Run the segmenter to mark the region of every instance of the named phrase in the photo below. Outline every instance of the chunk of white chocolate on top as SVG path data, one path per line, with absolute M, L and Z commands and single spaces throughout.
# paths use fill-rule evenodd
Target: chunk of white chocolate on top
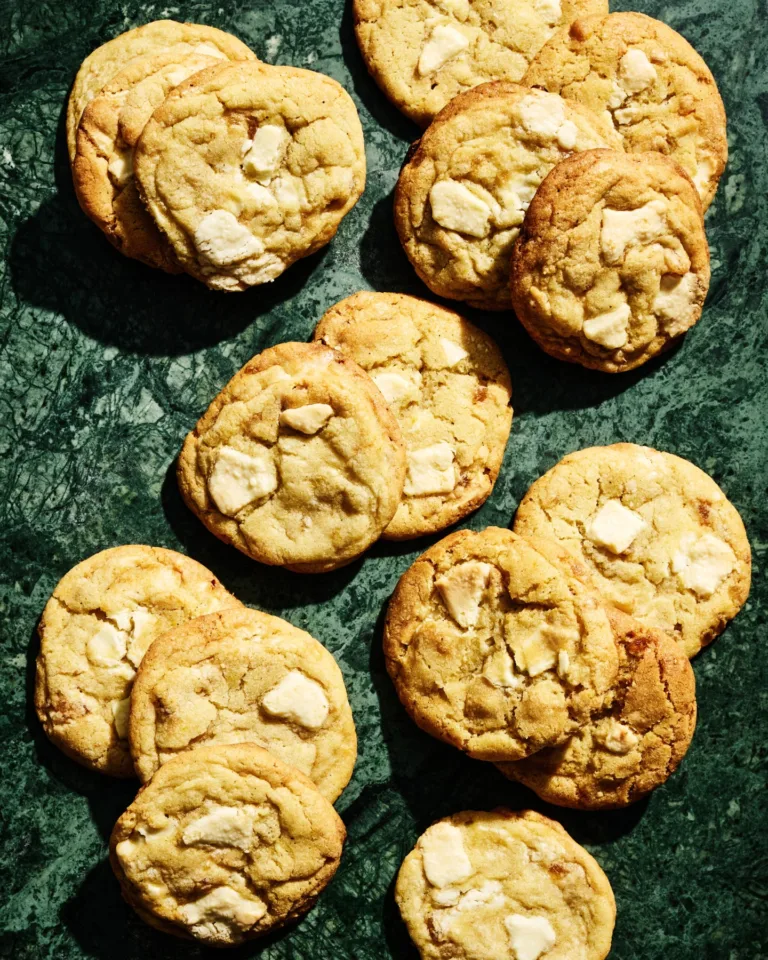
M 645 520 L 634 511 L 626 507 L 618 500 L 613 499 L 606 502 L 591 518 L 588 522 L 585 529 L 586 536 L 594 543 L 607 549 L 616 554 L 622 554 L 628 550 L 638 535 L 647 525 Z
M 652 200 L 638 208 L 630 210 L 616 210 L 607 207 L 603 209 L 600 239 L 602 253 L 605 260 L 609 265 L 616 265 L 622 261 L 629 246 L 646 245 L 661 236 L 666 230 L 665 203 L 660 200 Z
M 324 403 L 306 404 L 300 407 L 283 410 L 280 416 L 280 423 L 307 435 L 314 435 L 325 426 L 333 415 L 335 410 L 329 405 Z
M 677 574 L 685 587 L 704 599 L 710 597 L 736 566 L 737 558 L 729 544 L 710 533 L 697 538 L 691 534 L 685 535 L 682 539 L 678 550 L 672 558 L 672 571 Z
M 265 251 L 263 242 L 252 234 L 248 228 L 241 224 L 231 212 L 224 210 L 214 210 L 206 215 L 199 223 L 194 234 L 194 244 L 200 255 L 216 267 L 228 266 L 261 254 Z
M 118 629 L 110 623 L 104 623 L 96 633 L 89 638 L 86 644 L 86 651 L 89 661 L 96 666 L 110 668 L 120 663 L 126 655 L 129 637 L 127 633 Z
M 420 76 L 425 77 L 434 73 L 469 46 L 469 40 L 459 30 L 447 23 L 439 22 L 433 26 L 430 34 L 421 52 L 417 69 Z
M 266 904 L 254 895 L 246 897 L 229 887 L 222 886 L 215 888 L 196 901 L 179 907 L 179 914 L 183 922 L 189 926 L 195 936 L 201 939 L 212 939 L 219 938 L 249 929 L 263 917 L 267 911 Z
M 623 755 L 628 753 L 639 744 L 640 738 L 629 726 L 611 718 L 599 726 L 595 734 L 595 739 L 609 751 L 615 754 Z
M 665 322 L 665 326 L 672 327 L 680 325 L 685 330 L 690 320 L 698 287 L 696 275 L 691 271 L 681 276 L 670 274 L 661 275 L 660 287 L 652 305 L 653 312 Z
M 112 701 L 111 707 L 115 729 L 119 738 L 123 740 L 127 740 L 129 731 L 130 703 L 130 696 L 119 700 Z
M 422 854 L 423 867 L 426 878 L 431 885 L 439 888 L 463 881 L 473 874 L 473 869 L 465 849 L 461 830 L 454 825 L 446 822 L 439 822 L 427 829 L 418 842 L 418 846 Z
M 630 306 L 624 302 L 614 309 L 605 313 L 585 320 L 583 324 L 582 331 L 586 338 L 608 349 L 617 349 L 625 345 L 628 339 L 628 325 L 631 314 Z
M 478 238 L 486 237 L 490 229 L 489 222 L 492 212 L 490 206 L 462 183 L 450 179 L 438 181 L 431 189 L 429 196 L 433 219 L 443 228 Z
M 418 370 L 406 371 L 383 370 L 371 373 L 371 377 L 378 388 L 388 403 L 397 403 L 401 401 L 408 401 L 417 399 L 421 382 L 421 376 Z
M 181 836 L 183 843 L 187 845 L 197 845 L 230 846 L 245 850 L 250 849 L 253 833 L 254 820 L 247 809 L 217 805 L 206 813 L 189 823 L 183 830 Z
M 558 96 L 537 91 L 522 98 L 519 102 L 517 109 L 519 118 L 522 125 L 527 132 L 545 138 L 554 138 L 566 119 L 564 103 Z
M 435 584 L 443 602 L 452 618 L 463 628 L 474 626 L 478 619 L 482 597 L 489 584 L 492 567 L 489 563 L 477 561 L 468 561 L 455 566 L 446 574 L 436 580 Z
M 552 669 L 558 665 L 561 651 L 567 653 L 566 648 L 578 643 L 579 635 L 577 629 L 544 623 L 534 631 L 518 637 L 514 637 L 510 642 L 518 669 L 533 677 Z
M 456 484 L 454 463 L 455 455 L 453 448 L 447 443 L 442 441 L 427 447 L 407 452 L 407 472 L 403 492 L 407 496 L 424 496 L 451 492 Z
M 251 453 L 247 454 L 228 446 L 220 448 L 208 482 L 208 490 L 218 510 L 228 516 L 234 516 L 245 506 L 272 493 L 278 486 L 276 467 L 270 450 L 262 447 L 257 448 Z
M 657 77 L 656 70 L 643 50 L 636 48 L 631 48 L 620 58 L 618 73 L 619 83 L 628 94 L 635 94 L 642 91 L 652 84 Z
M 321 728 L 327 720 L 330 706 L 323 687 L 317 682 L 298 670 L 292 670 L 262 698 L 261 706 L 270 716 L 290 721 L 306 728 L 314 730 Z
M 448 367 L 454 367 L 460 362 L 468 356 L 468 352 L 455 342 L 442 336 L 439 341 L 446 363 Z
M 242 161 L 242 166 L 245 173 L 264 183 L 268 183 L 281 166 L 283 158 L 290 136 L 284 127 L 273 124 L 265 124 L 257 129 L 252 140 L 248 144 L 248 149 Z
M 556 940 L 556 934 L 550 922 L 546 917 L 539 915 L 527 916 L 519 914 L 514 914 L 507 917 L 504 922 L 509 935 L 509 941 L 515 960 L 536 960 L 554 947 Z
M 546 23 L 551 26 L 558 24 L 562 16 L 561 0 L 534 0 L 534 8 Z

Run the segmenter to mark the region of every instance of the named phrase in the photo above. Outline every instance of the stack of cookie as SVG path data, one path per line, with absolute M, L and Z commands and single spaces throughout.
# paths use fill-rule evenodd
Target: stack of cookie
M 365 188 L 365 157 L 361 125 L 353 102 L 338 82 L 312 71 L 262 64 L 240 40 L 212 27 L 158 20 L 123 34 L 93 51 L 80 68 L 68 103 L 67 136 L 76 193 L 84 211 L 123 254 L 172 273 L 185 271 L 216 290 L 241 291 L 276 278 L 290 265 L 328 243 Z

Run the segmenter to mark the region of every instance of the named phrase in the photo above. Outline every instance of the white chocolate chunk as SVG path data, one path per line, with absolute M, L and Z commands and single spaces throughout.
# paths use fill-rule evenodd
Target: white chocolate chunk
M 454 489 L 456 482 L 454 463 L 455 454 L 453 448 L 447 443 L 442 441 L 428 447 L 407 452 L 407 471 L 404 489 L 405 496 L 418 496 L 448 493 Z
M 548 25 L 552 26 L 558 24 L 562 16 L 561 0 L 535 0 L 534 5 L 535 9 Z
M 556 934 L 550 922 L 546 917 L 538 915 L 528 916 L 513 914 L 504 919 L 510 940 L 510 944 L 515 960 L 536 960 L 552 948 L 556 941 Z
M 506 650 L 498 650 L 486 661 L 483 671 L 483 675 L 492 685 L 505 689 L 519 689 L 523 684 L 523 679 L 516 673 L 513 661 Z
M 468 352 L 454 342 L 446 338 L 440 338 L 440 343 L 447 365 L 450 367 L 456 366 L 462 360 L 468 356 Z
M 319 683 L 297 670 L 292 670 L 262 698 L 261 706 L 271 716 L 298 724 L 308 729 L 316 730 L 323 726 L 328 717 L 330 706 L 323 688 Z
M 490 564 L 478 561 L 467 561 L 453 567 L 448 573 L 436 580 L 435 584 L 444 604 L 452 618 L 464 629 L 477 624 L 482 597 L 489 584 L 492 568 Z
M 665 204 L 660 200 L 653 200 L 634 210 L 615 210 L 605 207 L 603 211 L 600 243 L 603 255 L 607 263 L 613 265 L 620 263 L 623 259 L 627 248 L 636 245 L 647 244 L 655 240 L 666 231 Z
M 568 652 L 564 650 L 560 650 L 558 653 L 557 668 L 558 675 L 563 679 L 567 679 L 568 677 L 570 666 L 570 658 Z
M 585 336 L 590 340 L 608 349 L 617 349 L 625 345 L 628 339 L 628 325 L 631 314 L 630 306 L 624 302 L 613 310 L 585 320 L 582 329 Z
M 264 253 L 264 244 L 235 218 L 233 214 L 225 210 L 215 210 L 205 216 L 198 225 L 194 235 L 194 242 L 199 254 L 215 266 L 227 266 Z
M 187 845 L 196 845 L 203 844 L 236 847 L 245 851 L 250 848 L 253 834 L 253 819 L 246 809 L 224 806 L 215 806 L 211 811 L 199 817 L 187 825 L 182 832 L 182 842 Z
M 265 903 L 253 895 L 247 898 L 229 887 L 217 887 L 198 900 L 180 907 L 178 911 L 184 923 L 188 925 L 195 936 L 201 939 L 210 939 L 225 936 L 231 936 L 232 932 L 239 932 L 249 929 L 265 915 L 267 908 Z
M 430 891 L 431 898 L 434 903 L 440 906 L 453 906 L 458 902 L 460 895 L 460 891 L 454 888 L 448 887 L 444 889 L 435 888 Z
M 704 193 L 711 179 L 715 174 L 715 166 L 710 157 L 706 157 L 697 163 L 696 170 L 692 178 L 695 186 L 700 194 Z
M 117 734 L 120 739 L 125 740 L 128 738 L 130 709 L 130 697 L 118 700 L 111 701 L 111 707 L 115 729 Z
M 296 213 L 301 209 L 301 201 L 298 188 L 293 178 L 289 176 L 283 176 L 275 179 L 270 185 L 276 199 L 282 211 L 289 214 Z
M 315 434 L 326 425 L 334 413 L 333 409 L 330 405 L 323 403 L 315 403 L 296 408 L 283 410 L 280 416 L 280 423 L 307 435 Z
M 257 179 L 262 183 L 268 183 L 280 167 L 290 136 L 284 127 L 272 124 L 266 124 L 257 129 L 249 148 L 242 161 L 242 166 L 245 173 Z
M 388 403 L 394 403 L 405 400 L 411 400 L 417 398 L 422 377 L 418 371 L 408 371 L 407 375 L 399 372 L 383 370 L 377 373 L 371 373 L 372 379 Z
M 527 132 L 548 139 L 554 138 L 566 120 L 564 103 L 558 96 L 541 92 L 524 96 L 518 105 L 518 115 L 523 126 Z
M 464 847 L 461 830 L 452 824 L 445 822 L 440 822 L 430 827 L 421 837 L 418 844 L 422 854 L 423 867 L 426 878 L 432 886 L 440 888 L 466 880 L 473 872 L 472 866 Z
M 689 272 L 682 276 L 667 274 L 661 276 L 659 291 L 654 300 L 652 307 L 653 312 L 659 317 L 666 322 L 665 326 L 678 326 L 687 328 L 697 290 L 697 278 L 693 272 Z
M 119 630 L 111 624 L 105 622 L 95 635 L 89 638 L 86 645 L 86 651 L 89 661 L 96 666 L 105 667 L 113 667 L 120 663 L 126 655 L 129 636 L 123 631 Z
M 716 591 L 722 582 L 733 570 L 737 562 L 737 558 L 729 544 L 709 532 L 698 538 L 691 534 L 685 535 L 681 541 L 680 548 L 675 554 L 672 561 L 672 571 L 677 574 L 685 587 L 703 598 L 708 598 Z
M 476 910 L 481 907 L 498 908 L 503 906 L 505 899 L 501 883 L 496 880 L 484 881 L 481 887 L 471 889 L 460 895 L 454 905 L 447 909 L 433 914 L 431 918 L 434 929 L 440 939 L 445 939 L 456 922 L 461 919 L 462 914 Z
M 635 94 L 647 88 L 657 77 L 657 72 L 644 51 L 638 48 L 631 48 L 620 59 L 618 72 L 619 82 L 628 94 Z
M 613 499 L 606 502 L 592 517 L 587 524 L 585 530 L 586 536 L 594 543 L 600 546 L 605 547 L 615 554 L 622 554 L 628 550 L 638 535 L 647 525 L 645 520 L 634 511 L 625 507 L 619 500 Z
M 524 218 L 525 213 L 541 181 L 541 177 L 533 171 L 525 174 L 513 174 L 497 189 L 496 196 L 501 209 L 495 216 L 497 226 L 504 228 L 521 224 Z
M 430 35 L 422 49 L 417 69 L 420 76 L 428 76 L 436 72 L 447 62 L 455 57 L 469 46 L 469 40 L 458 30 L 449 24 L 443 23 L 438 23 L 433 28 Z
M 458 20 L 463 21 L 468 17 L 470 8 L 469 0 L 438 0 L 438 4 L 442 9 L 456 17 Z
M 463 184 L 449 179 L 439 181 L 431 188 L 429 196 L 433 219 L 443 228 L 479 238 L 485 237 L 489 231 L 489 222 L 492 210 L 489 205 Z
M 516 664 L 519 670 L 525 671 L 531 678 L 555 667 L 559 662 L 559 655 L 563 648 L 579 641 L 578 632 L 573 628 L 560 627 L 545 623 L 533 632 L 511 641 Z
M 640 742 L 640 738 L 630 727 L 611 718 L 596 735 L 596 739 L 609 751 L 615 754 L 622 755 L 627 754 Z
M 262 498 L 273 492 L 278 486 L 277 472 L 270 450 L 262 447 L 257 448 L 252 454 L 246 454 L 234 448 L 226 446 L 220 449 L 212 472 L 208 481 L 208 489 L 219 511 L 228 516 L 234 516 L 244 507 L 255 500 Z
M 133 175 L 133 151 L 129 149 L 118 151 L 110 161 L 108 167 L 108 171 L 113 181 L 119 186 L 123 186 Z
M 559 127 L 557 133 L 557 139 L 558 143 L 563 149 L 570 150 L 576 145 L 578 134 L 578 128 L 572 120 L 567 119 Z
M 611 92 L 607 101 L 607 106 L 609 110 L 615 110 L 621 106 L 627 98 L 628 94 L 626 90 L 613 78 Z

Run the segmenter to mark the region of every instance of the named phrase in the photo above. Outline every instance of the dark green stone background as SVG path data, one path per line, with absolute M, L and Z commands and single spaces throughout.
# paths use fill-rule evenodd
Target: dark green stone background
M 136 788 L 77 768 L 45 740 L 30 708 L 37 617 L 56 582 L 74 563 L 105 547 L 138 541 L 179 549 L 208 564 L 241 599 L 309 629 L 333 651 L 345 674 L 359 733 L 360 755 L 353 781 L 338 805 L 350 834 L 340 872 L 316 909 L 292 931 L 229 955 L 274 960 L 406 960 L 414 955 L 393 908 L 392 885 L 398 864 L 431 820 L 464 808 L 531 805 L 556 817 L 597 856 L 613 884 L 619 906 L 613 960 L 757 960 L 768 957 L 768 849 L 765 808 L 768 759 L 768 686 L 763 569 L 768 534 L 766 329 L 768 18 L 764 0 L 643 0 L 643 9 L 681 31 L 706 57 L 719 81 L 729 116 L 730 163 L 707 221 L 712 251 L 712 284 L 704 317 L 678 351 L 640 371 L 611 378 L 548 360 L 526 337 L 512 316 L 475 316 L 500 340 L 512 372 L 517 412 L 503 470 L 492 499 L 466 525 L 508 524 L 527 485 L 570 450 L 620 440 L 636 441 L 688 457 L 716 478 L 744 515 L 756 560 L 751 600 L 722 638 L 695 661 L 701 717 L 693 746 L 679 772 L 647 802 L 614 814 L 581 814 L 544 808 L 527 790 L 421 734 L 402 712 L 383 668 L 380 646 L 382 611 L 398 577 L 428 542 L 375 546 L 364 560 L 334 575 L 303 577 L 259 566 L 215 541 L 182 506 L 171 466 L 184 435 L 230 376 L 256 352 L 281 340 L 306 340 L 326 307 L 362 287 L 425 294 L 398 246 L 391 219 L 391 192 L 413 127 L 386 103 L 362 67 L 344 0 L 156 4 L 111 0 L 0 0 L 0 234 L 4 255 L 0 286 L 0 473 L 3 546 L 0 556 L 2 853 L 0 957 L 16 960 L 160 960 L 222 956 L 150 931 L 122 903 L 104 855 L 110 829 Z M 297 265 L 273 285 L 237 296 L 210 292 L 189 278 L 169 278 L 118 256 L 80 212 L 74 199 L 64 149 L 62 114 L 69 85 L 82 58 L 98 44 L 124 30 L 162 16 L 216 24 L 241 36 L 263 60 L 317 69 L 339 79 L 354 96 L 365 128 L 369 171 L 366 193 L 327 250 Z

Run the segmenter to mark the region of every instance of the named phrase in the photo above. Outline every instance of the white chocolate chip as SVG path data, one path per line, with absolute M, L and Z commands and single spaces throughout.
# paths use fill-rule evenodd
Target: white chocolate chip
M 485 237 L 489 231 L 489 222 L 492 210 L 489 205 L 463 184 L 453 180 L 440 180 L 431 188 L 429 196 L 432 215 L 435 221 L 444 228 L 479 238 Z
M 689 326 L 690 320 L 698 287 L 696 275 L 690 271 L 682 276 L 667 274 L 661 276 L 659 291 L 654 300 L 652 307 L 653 312 L 664 321 L 667 328 L 679 327 L 682 331 Z
M 702 194 L 706 191 L 710 180 L 714 177 L 716 168 L 711 158 L 706 157 L 697 163 L 696 170 L 692 178 L 695 185 L 699 193 Z
M 454 825 L 446 822 L 438 822 L 426 830 L 417 844 L 422 853 L 423 867 L 426 878 L 432 886 L 440 888 L 465 880 L 473 873 L 472 866 L 465 849 L 461 830 Z
M 535 9 L 549 26 L 553 26 L 559 23 L 562 17 L 561 0 L 535 0 L 534 5 Z
M 615 110 L 621 106 L 627 98 L 628 94 L 626 90 L 614 79 L 612 81 L 612 89 L 607 101 L 607 106 L 609 110 Z
M 616 554 L 626 553 L 640 532 L 646 528 L 646 521 L 634 511 L 625 507 L 619 500 L 613 499 L 606 502 L 592 517 L 587 524 L 585 530 L 586 536 L 594 543 L 605 548 Z
M 430 895 L 433 902 L 440 906 L 453 906 L 458 902 L 460 895 L 460 891 L 454 888 L 447 887 L 443 889 L 435 888 L 430 891 Z
M 617 349 L 625 345 L 628 339 L 628 325 L 631 314 L 630 306 L 624 302 L 614 309 L 603 314 L 585 320 L 582 329 L 585 337 L 608 349 Z
M 250 455 L 231 447 L 226 446 L 219 449 L 215 464 L 208 481 L 208 489 L 216 506 L 223 515 L 234 516 L 245 506 L 272 493 L 278 486 L 277 472 L 271 452 L 267 448 L 259 447 Z
M 567 680 L 570 667 L 570 658 L 568 652 L 564 650 L 560 650 L 558 653 L 557 668 L 558 675 L 563 679 Z
M 404 400 L 412 400 L 417 398 L 421 381 L 421 374 L 416 370 L 405 373 L 386 370 L 371 374 L 372 379 L 388 403 L 394 403 Z
M 464 629 L 477 624 L 482 597 L 489 584 L 492 568 L 490 564 L 478 561 L 468 561 L 452 567 L 448 573 L 436 580 L 435 584 L 444 604 L 452 618 Z
M 215 210 L 204 217 L 199 224 L 194 235 L 195 246 L 200 254 L 214 266 L 227 266 L 264 253 L 264 244 L 235 218 L 233 214 L 225 210 Z
M 510 944 L 515 960 L 536 960 L 552 948 L 556 941 L 556 934 L 550 922 L 546 917 L 538 915 L 528 916 L 514 914 L 507 917 L 504 922 L 510 938 Z
M 449 24 L 443 23 L 437 23 L 433 28 L 430 35 L 422 49 L 417 69 L 420 76 L 425 77 L 437 72 L 444 64 L 455 57 L 469 46 L 469 40 L 458 30 Z
M 447 364 L 450 367 L 456 366 L 462 360 L 468 356 L 468 352 L 454 342 L 446 338 L 441 337 L 439 341 Z
M 127 740 L 129 729 L 130 703 L 130 697 L 118 700 L 111 701 L 111 707 L 115 729 L 118 736 L 121 740 Z
M 603 209 L 600 243 L 603 255 L 607 263 L 613 265 L 619 264 L 623 259 L 627 248 L 635 245 L 648 244 L 666 232 L 665 203 L 660 200 L 653 200 L 634 210 L 615 210 L 608 208 Z
M 640 741 L 640 737 L 628 726 L 611 718 L 596 734 L 596 739 L 609 751 L 615 754 L 622 755 L 629 753 Z
M 86 646 L 87 657 L 96 666 L 111 668 L 115 666 L 125 658 L 129 638 L 128 634 L 105 622 L 98 631 L 88 639 Z
M 483 669 L 483 676 L 494 686 L 504 689 L 519 689 L 523 684 L 523 679 L 515 672 L 514 663 L 505 649 L 496 651 L 486 662 Z
M 266 904 L 253 894 L 247 898 L 229 887 L 216 887 L 200 899 L 179 907 L 178 912 L 184 923 L 188 925 L 195 936 L 201 939 L 223 939 L 248 929 L 260 920 L 267 911 Z
M 469 0 L 438 0 L 438 5 L 448 13 L 456 17 L 458 20 L 463 21 L 468 17 L 470 8 Z
M 657 79 L 657 73 L 644 51 L 638 48 L 631 48 L 620 58 L 618 73 L 620 84 L 628 94 L 635 94 L 645 89 Z
M 270 185 L 276 199 L 282 211 L 289 214 L 293 214 L 299 212 L 301 208 L 301 201 L 298 188 L 293 178 L 289 176 L 283 176 L 275 179 Z
M 510 641 L 518 669 L 533 677 L 553 668 L 559 663 L 559 654 L 565 646 L 578 642 L 579 636 L 575 629 L 555 626 L 545 623 L 533 632 L 520 637 L 516 637 Z
M 523 174 L 518 173 L 511 176 L 497 189 L 496 194 L 501 209 L 495 216 L 497 226 L 504 228 L 512 226 L 517 226 L 523 222 L 525 213 L 541 181 L 541 177 L 533 171 Z
M 403 491 L 406 496 L 418 496 L 448 493 L 454 489 L 456 482 L 454 463 L 455 454 L 453 448 L 447 443 L 442 441 L 428 447 L 407 452 L 407 473 Z
M 566 150 L 570 150 L 574 148 L 576 144 L 578 136 L 578 128 L 572 120 L 566 119 L 557 130 L 557 140 L 560 147 Z
M 679 575 L 682 585 L 704 599 L 710 597 L 735 567 L 737 559 L 730 545 L 709 532 L 696 539 L 692 534 L 685 535 L 681 541 L 679 550 L 675 554 L 672 561 L 672 571 Z
M 518 115 L 523 126 L 527 132 L 544 138 L 551 139 L 557 136 L 559 130 L 566 120 L 564 103 L 558 96 L 540 92 L 523 97 L 518 104 Z
M 283 410 L 280 416 L 280 423 L 307 435 L 314 435 L 327 424 L 334 413 L 333 409 L 330 405 L 323 403 L 315 403 L 300 407 Z
M 327 720 L 330 708 L 328 700 L 322 686 L 317 682 L 298 670 L 292 670 L 262 698 L 261 706 L 271 716 L 290 721 L 312 730 L 321 728 Z
M 456 921 L 465 913 L 484 907 L 495 909 L 503 906 L 505 899 L 501 883 L 496 880 L 487 880 L 478 888 L 472 888 L 461 894 L 450 908 L 433 914 L 431 918 L 432 924 L 439 939 L 445 939 Z M 433 901 L 437 902 L 433 893 Z M 435 891 L 436 894 L 444 891 Z
M 251 846 L 254 822 L 247 809 L 217 805 L 213 809 L 194 820 L 183 829 L 181 837 L 184 844 L 190 845 L 209 844 L 207 845 L 236 847 L 246 852 Z
M 242 161 L 242 166 L 245 173 L 263 183 L 268 183 L 280 167 L 290 136 L 285 128 L 279 125 L 267 124 L 257 128 L 249 148 Z
M 117 152 L 110 161 L 108 167 L 108 171 L 113 182 L 122 187 L 133 175 L 133 151 L 130 149 L 125 149 Z

